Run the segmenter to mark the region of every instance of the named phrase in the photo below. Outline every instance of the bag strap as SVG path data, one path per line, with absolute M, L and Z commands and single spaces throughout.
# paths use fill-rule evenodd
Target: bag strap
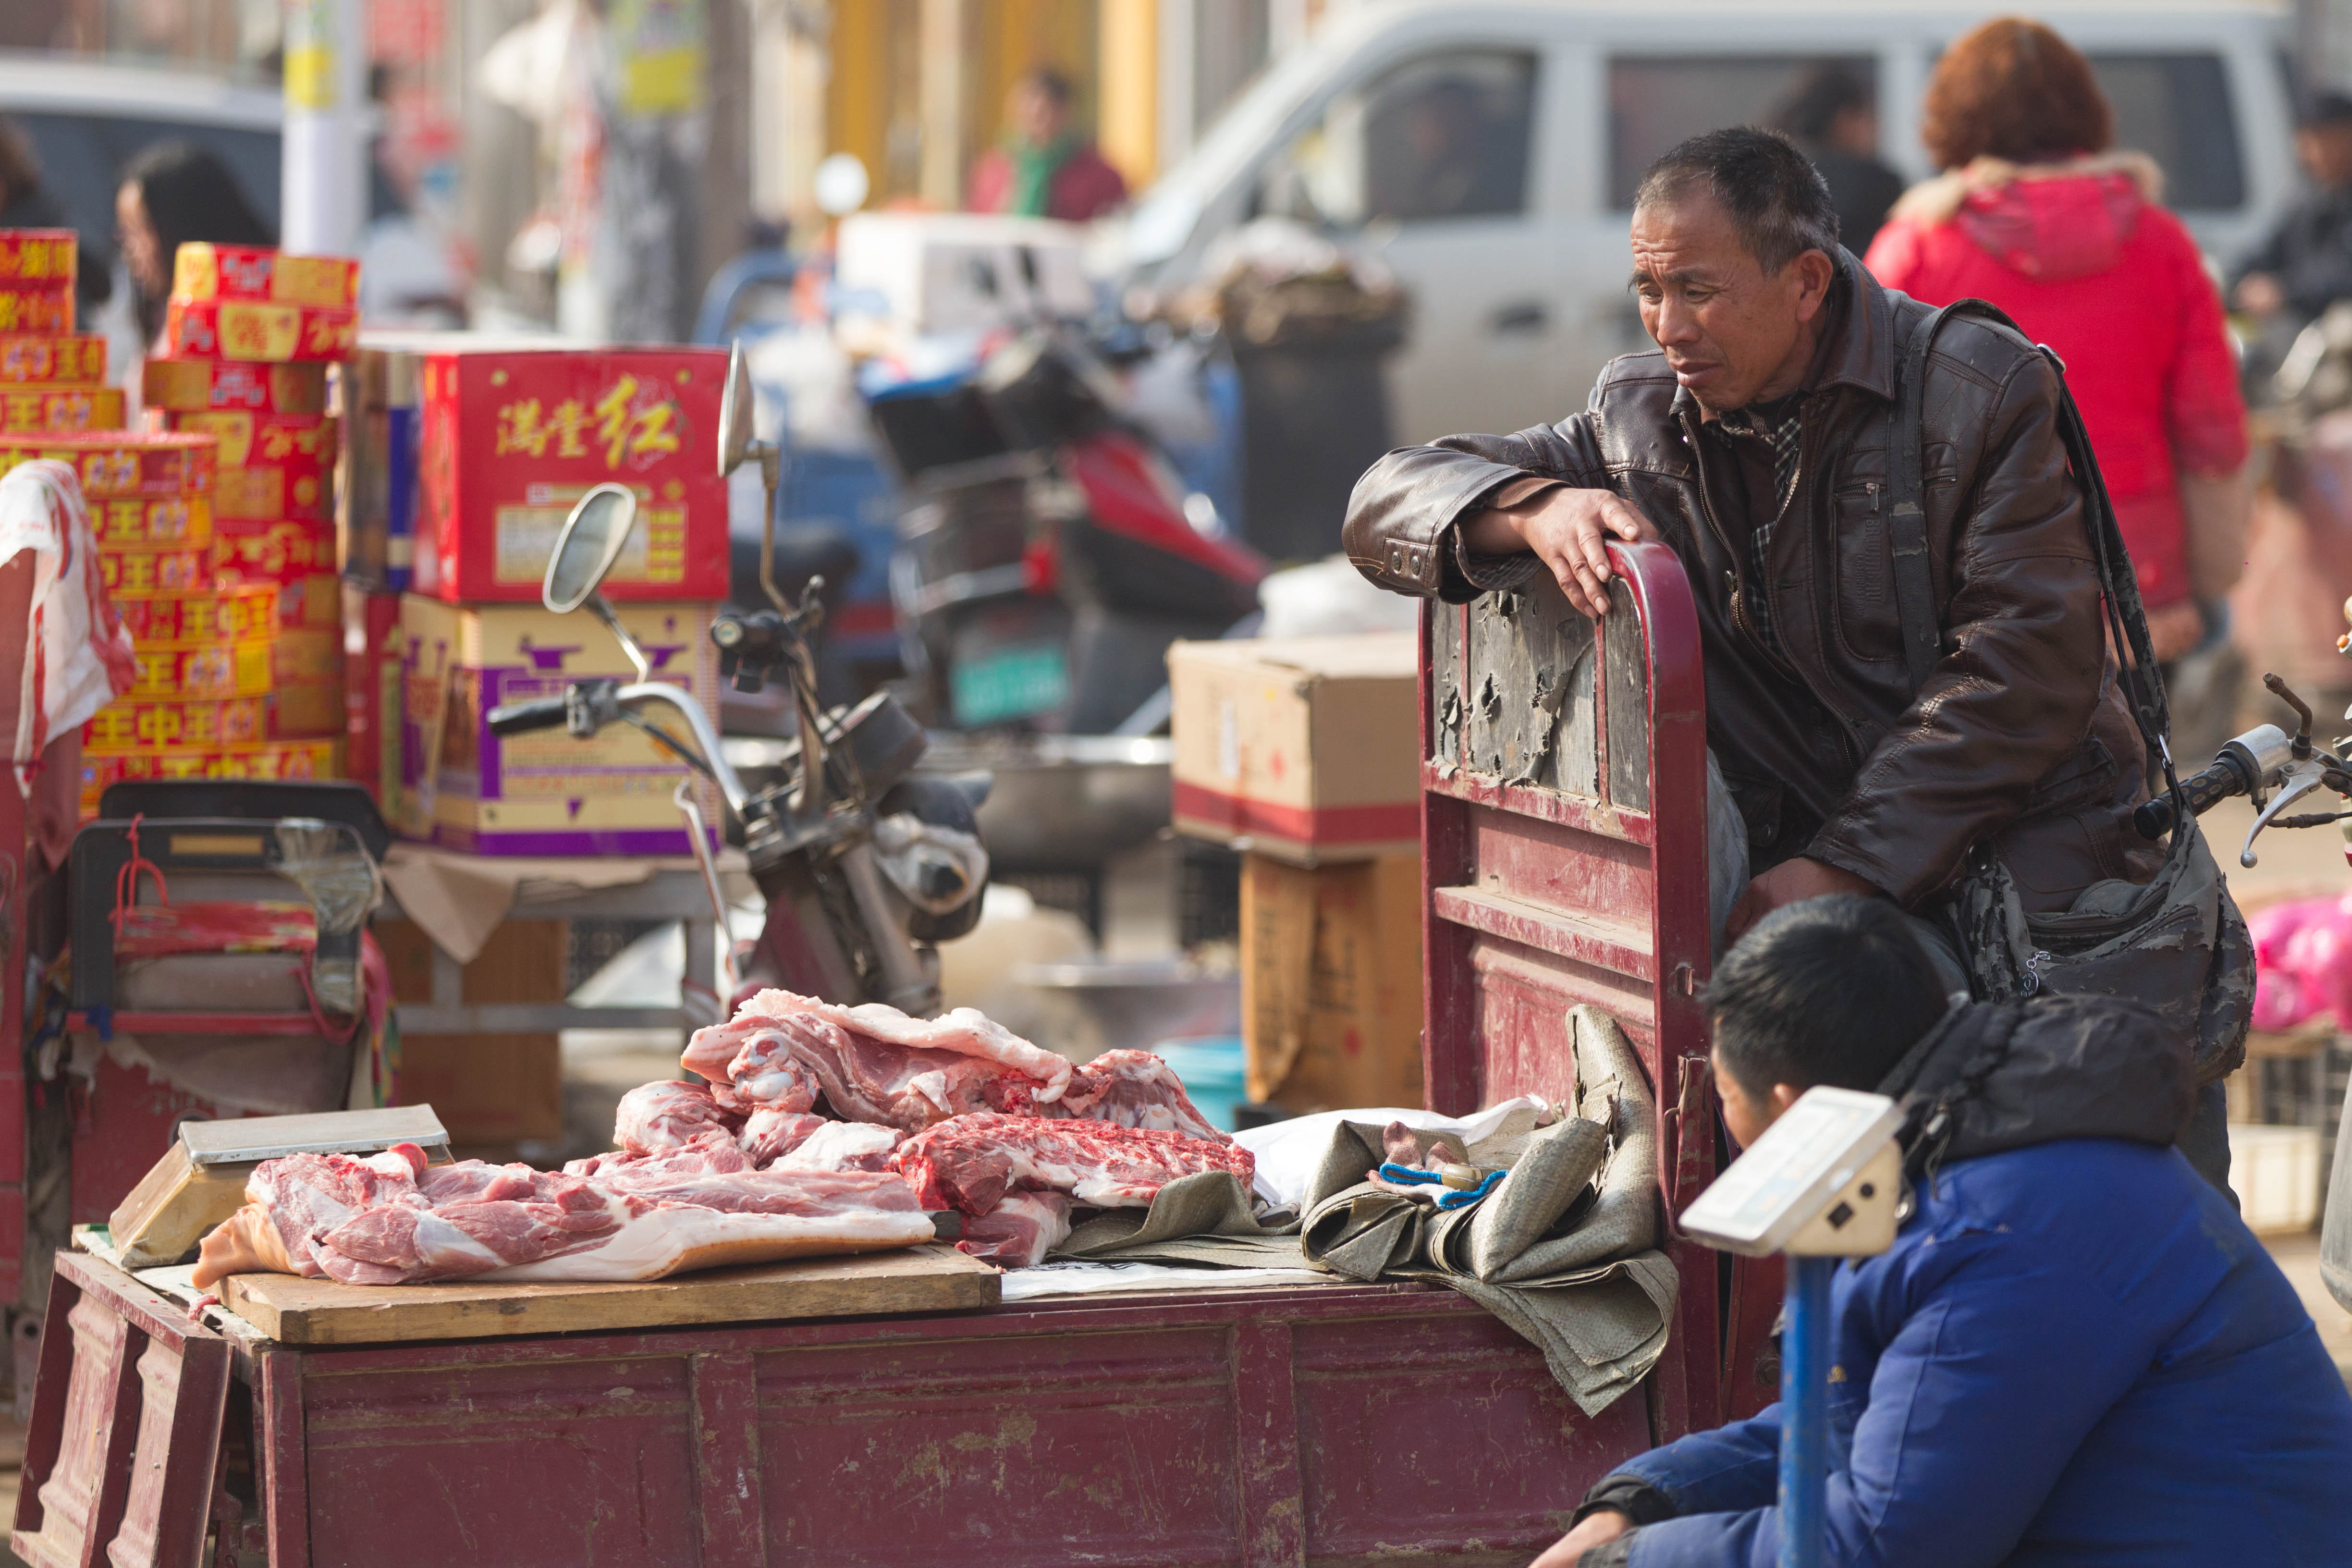
M 1958 314 L 1994 322 L 2025 336 L 2004 313 L 1985 300 L 1961 300 L 1930 312 L 1915 326 L 1897 366 L 1896 416 L 1888 517 L 1895 602 L 1906 668 L 1915 695 L 1941 655 L 1941 634 L 1934 602 L 1924 506 L 1924 383 L 1932 340 L 1947 318 Z M 2077 405 L 2066 384 L 2064 363 L 2048 347 L 2036 345 L 2059 377 L 2059 435 L 2084 501 L 2085 524 L 2102 594 L 2102 611 L 2113 645 L 2125 652 L 2118 675 L 2150 757 L 2160 758 L 2168 787 L 2179 789 L 2167 742 L 2170 719 L 2145 612 L 2124 540 Z
M 1957 306 L 1948 305 L 1930 313 L 1915 327 L 1897 371 L 1897 408 L 1888 522 L 1900 639 L 1911 689 L 1916 697 L 1941 656 L 1940 629 L 1934 602 L 1924 503 L 1924 387 L 1927 357 L 1937 329 Z

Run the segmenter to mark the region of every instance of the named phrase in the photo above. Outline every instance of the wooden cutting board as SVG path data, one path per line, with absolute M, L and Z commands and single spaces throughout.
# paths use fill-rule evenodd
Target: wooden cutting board
M 223 1304 L 275 1341 L 302 1346 L 514 1336 L 715 1323 L 971 1310 L 998 1304 L 999 1271 L 948 1245 L 714 1270 L 645 1283 L 483 1283 L 361 1287 L 280 1274 L 235 1275 L 218 1287 Z

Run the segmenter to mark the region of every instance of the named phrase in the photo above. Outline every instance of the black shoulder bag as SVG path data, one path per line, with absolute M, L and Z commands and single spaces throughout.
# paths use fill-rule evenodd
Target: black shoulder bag
M 2193 815 L 2182 800 L 2168 746 L 2168 711 L 2142 602 L 2112 506 L 2061 361 L 2042 348 L 2060 381 L 2060 433 L 2083 497 L 2111 647 L 2122 652 L 2118 678 L 2151 759 L 2159 759 L 2177 822 L 2162 868 L 2146 886 L 2114 879 L 2093 884 L 2063 913 L 2027 915 L 2007 868 L 1984 843 L 1972 849 L 1963 874 L 1920 913 L 1940 919 L 1958 942 L 1979 1001 L 2007 1002 L 2047 992 L 2125 996 L 2151 1006 L 2192 1040 L 2200 1084 L 2213 1082 L 2242 1064 L 2252 1004 L 2254 963 L 2251 936 Z M 1916 694 L 1941 656 L 1941 635 L 1929 566 L 1924 483 L 1924 384 L 1933 337 L 1947 318 L 1957 313 L 2018 329 L 1997 307 L 1968 299 L 1932 312 L 1914 329 L 1898 369 L 1889 519 L 1895 593 L 1906 668 Z

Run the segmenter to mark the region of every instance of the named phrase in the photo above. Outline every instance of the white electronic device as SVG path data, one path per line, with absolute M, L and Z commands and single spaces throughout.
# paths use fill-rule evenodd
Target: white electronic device
M 1885 1096 L 1819 1086 L 1807 1090 L 1682 1214 L 1681 1229 L 1711 1247 L 1746 1256 L 1864 1257 L 1884 1252 L 1893 1244 L 1900 1190 L 1903 1152 L 1895 1138 L 1904 1118 L 1897 1102 Z

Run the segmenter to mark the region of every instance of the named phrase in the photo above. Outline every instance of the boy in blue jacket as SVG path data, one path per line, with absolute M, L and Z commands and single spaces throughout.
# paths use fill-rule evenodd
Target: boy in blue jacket
M 2170 1146 L 2190 1112 L 2195 1082 L 2185 1038 L 2133 1002 L 2064 996 L 1996 1005 L 1946 999 L 1903 913 L 1888 901 L 1838 895 L 1785 908 L 1762 921 L 1727 956 L 1708 990 L 1716 1077 L 1727 1128 L 1743 1147 L 1813 1084 L 1876 1090 L 1906 1100 L 1907 1212 L 1890 1252 L 1841 1267 L 1835 1279 L 1826 1562 L 1860 1568 L 2352 1564 L 2352 1400 L 2294 1292 L 2229 1204 Z M 1650 1451 L 1603 1479 L 1536 1568 L 1766 1568 L 1779 1560 L 1778 1409 Z

